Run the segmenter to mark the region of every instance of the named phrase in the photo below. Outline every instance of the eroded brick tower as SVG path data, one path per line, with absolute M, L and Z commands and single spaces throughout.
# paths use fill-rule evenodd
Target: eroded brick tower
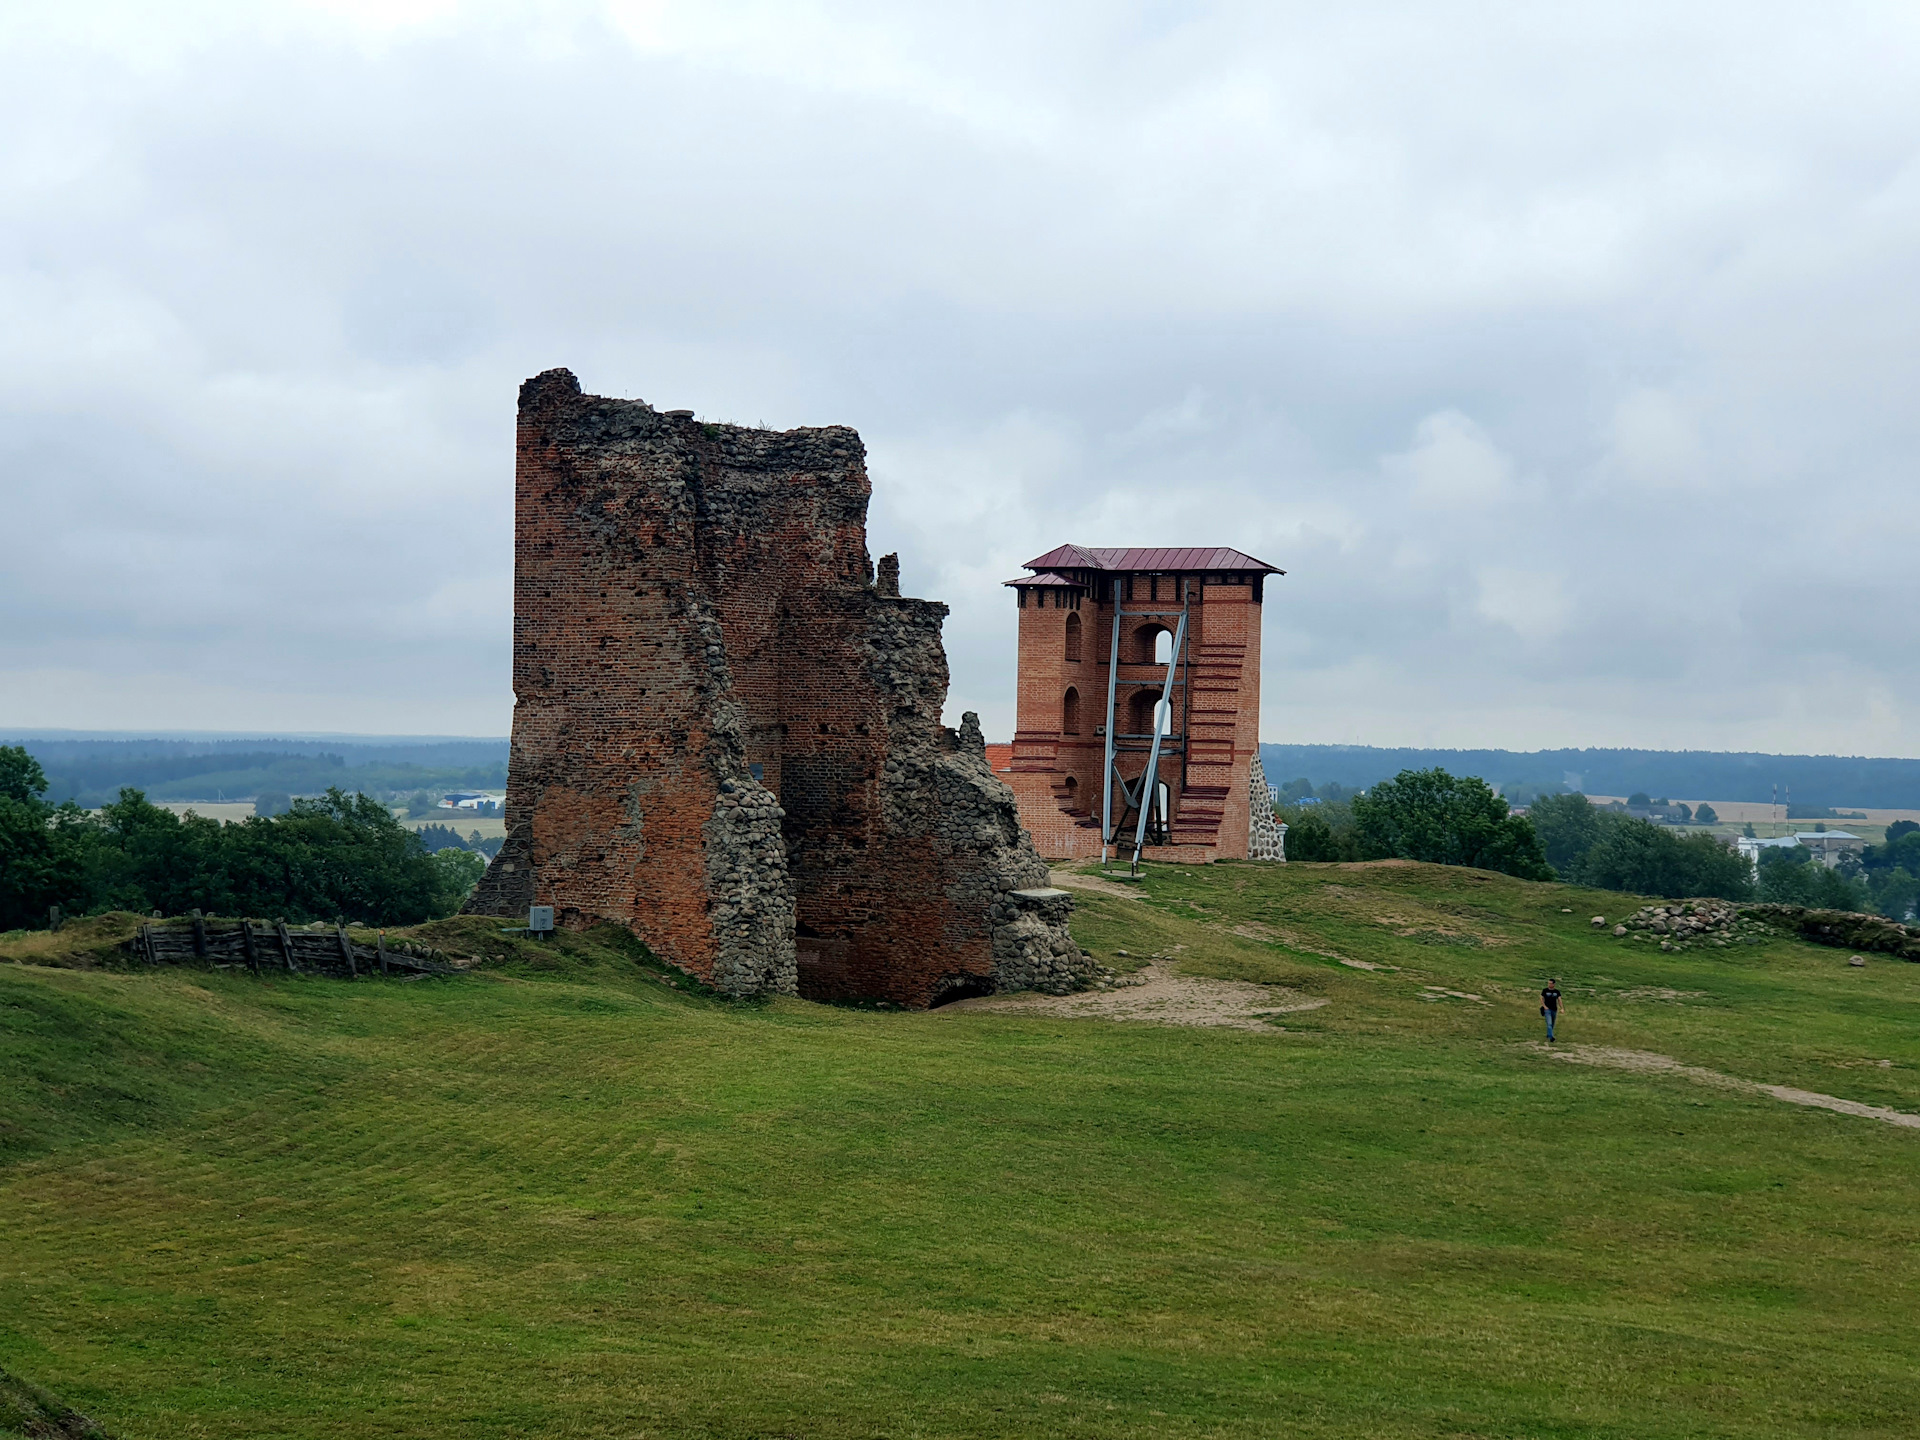
M 468 908 L 475 913 L 522 916 L 529 904 L 553 904 L 564 927 L 610 920 L 627 926 L 663 958 L 733 995 L 792 990 L 817 998 L 876 997 L 914 1006 L 995 988 L 1068 988 L 1081 960 L 1064 927 L 1070 902 L 1046 886 L 1046 868 L 1021 829 L 1011 793 L 987 768 L 976 717 L 949 731 L 939 722 L 949 680 L 940 632 L 946 605 L 899 596 L 897 561 L 872 574 L 863 531 L 869 488 L 860 436 L 844 426 L 774 432 L 696 422 L 691 413 L 584 394 L 570 371 L 552 370 L 522 385 L 517 436 L 513 732 L 505 840 Z
M 1008 778 L 1037 849 L 1050 858 L 1098 858 L 1103 848 L 1131 859 L 1136 839 L 1144 838 L 1143 858 L 1185 861 L 1284 858 L 1258 753 L 1260 693 L 1260 621 L 1266 577 L 1285 572 L 1233 549 L 1105 549 L 1065 545 L 1026 564 L 1032 575 L 1009 581 L 1019 605 L 1017 728 Z M 1158 783 L 1142 784 L 1151 766 Z

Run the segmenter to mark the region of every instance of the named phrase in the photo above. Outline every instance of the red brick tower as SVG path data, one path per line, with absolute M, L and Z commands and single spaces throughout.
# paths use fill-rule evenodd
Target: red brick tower
M 1098 858 L 1104 850 L 1130 860 L 1140 840 L 1142 858 L 1184 861 L 1282 857 L 1258 757 L 1261 608 L 1265 577 L 1285 572 L 1233 549 L 1095 549 L 1066 545 L 1027 563 L 1033 575 L 1010 581 L 1019 603 L 1017 727 L 1008 779 L 1038 851 L 1049 858 Z M 1151 767 L 1159 784 L 1142 784 Z

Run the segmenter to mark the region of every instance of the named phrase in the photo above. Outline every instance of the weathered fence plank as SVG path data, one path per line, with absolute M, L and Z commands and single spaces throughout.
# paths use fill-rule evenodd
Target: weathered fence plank
M 297 975 L 329 975 L 356 980 L 378 965 L 381 976 L 403 971 L 419 974 L 460 974 L 461 968 L 415 954 L 411 946 L 389 947 L 383 930 L 376 933 L 374 944 L 357 943 L 342 924 L 325 931 L 293 930 L 283 921 L 273 923 L 272 932 L 287 972 Z M 261 934 L 250 919 L 212 922 L 203 915 L 188 918 L 185 923 L 143 923 L 135 936 L 124 945 L 126 953 L 149 964 L 206 964 L 243 963 L 256 976 L 261 971 Z

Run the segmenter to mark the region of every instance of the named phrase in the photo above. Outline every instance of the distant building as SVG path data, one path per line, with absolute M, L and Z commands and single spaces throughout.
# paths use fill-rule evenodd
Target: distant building
M 1797 832 L 1794 838 L 1808 849 L 1829 868 L 1835 867 L 1843 856 L 1849 854 L 1857 855 L 1865 848 L 1866 840 L 1847 832 L 1827 830 L 1810 832 Z
M 490 808 L 497 805 L 502 797 L 498 795 L 481 792 L 449 792 L 439 803 L 439 808 L 478 810 Z
M 1860 837 L 1841 831 L 1802 831 L 1792 835 L 1772 838 L 1738 837 L 1734 847 L 1757 872 L 1759 861 L 1765 850 L 1802 847 L 1812 852 L 1812 858 L 1830 868 L 1836 867 L 1844 854 L 1858 854 L 1867 843 Z

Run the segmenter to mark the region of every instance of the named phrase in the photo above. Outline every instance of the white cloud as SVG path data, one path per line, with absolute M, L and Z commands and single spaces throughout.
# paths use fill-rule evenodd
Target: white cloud
M 1508 628 L 1524 640 L 1537 643 L 1555 638 L 1564 631 L 1572 608 L 1559 573 L 1550 571 L 1504 566 L 1489 566 L 1478 570 L 1477 611 L 1483 618 Z
M 1436 509 L 1489 506 L 1512 498 L 1514 464 L 1472 419 L 1452 409 L 1427 416 L 1418 424 L 1412 449 L 1386 457 L 1381 466 L 1389 476 L 1407 482 L 1414 502 Z
M 1705 451 L 1692 418 L 1680 400 L 1668 392 L 1640 387 L 1621 397 L 1615 406 L 1610 435 L 1613 450 L 1627 478 L 1648 483 L 1686 483 L 1705 478 L 1701 470 Z

